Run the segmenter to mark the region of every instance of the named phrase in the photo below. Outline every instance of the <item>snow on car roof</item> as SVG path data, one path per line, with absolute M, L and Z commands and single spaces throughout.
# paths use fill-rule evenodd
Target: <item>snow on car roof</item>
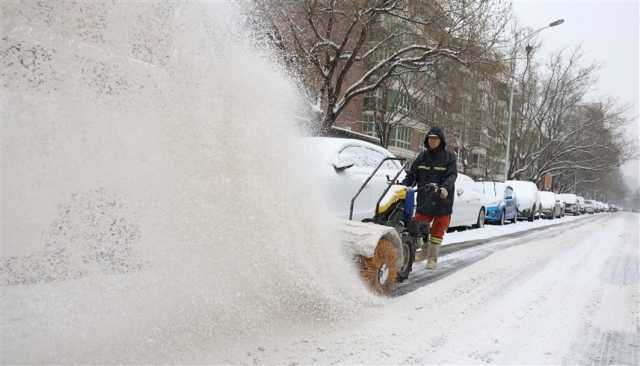
M 571 193 L 564 193 L 560 194 L 562 200 L 564 200 L 564 202 L 573 204 L 574 202 L 575 204 L 578 199 L 578 198 L 575 194 Z
M 348 146 L 354 146 L 354 145 L 366 147 L 388 156 L 395 156 L 390 152 L 382 147 L 366 141 L 348 138 L 326 137 L 307 137 L 303 139 L 305 147 L 314 149 L 312 153 L 322 155 L 325 160 L 330 159 L 342 150 Z
M 543 204 L 544 205 L 551 205 L 555 204 L 555 195 L 553 192 L 545 191 L 540 191 L 540 195 L 541 201 Z
M 339 150 L 349 145 L 356 145 L 365 146 L 381 151 L 387 151 L 387 150 L 375 144 L 365 141 L 356 139 L 333 137 L 306 137 L 305 140 L 310 142 L 319 146 L 324 146 L 330 148 L 334 150 Z

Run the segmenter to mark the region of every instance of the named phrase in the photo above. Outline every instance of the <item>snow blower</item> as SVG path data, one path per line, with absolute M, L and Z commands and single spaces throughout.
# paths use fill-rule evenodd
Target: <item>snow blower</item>
M 424 233 L 428 233 L 428 225 L 416 222 L 414 218 L 415 194 L 416 190 L 397 184 L 397 179 L 407 166 L 405 164 L 391 180 L 388 176 L 389 183 L 377 202 L 372 218 L 365 219 L 360 223 L 352 221 L 355 200 L 384 163 L 389 160 L 402 161 L 406 159 L 388 157 L 383 159 L 364 182 L 351 201 L 349 219 L 345 226 L 345 232 L 350 239 L 350 245 L 360 265 L 360 271 L 364 281 L 373 292 L 384 295 L 388 295 L 392 293 L 397 283 L 408 278 L 416 255 L 416 250 L 422 247 Z M 381 205 L 387 194 L 393 187 L 393 194 Z

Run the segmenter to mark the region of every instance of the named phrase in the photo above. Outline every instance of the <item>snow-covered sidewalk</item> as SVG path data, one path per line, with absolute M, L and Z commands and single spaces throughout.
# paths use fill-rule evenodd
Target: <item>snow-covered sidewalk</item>
M 482 228 L 474 229 L 469 229 L 464 231 L 452 232 L 446 234 L 444 240 L 443 245 L 453 244 L 475 240 L 487 239 L 492 238 L 496 238 L 501 236 L 523 232 L 533 229 L 541 228 L 559 224 L 572 222 L 578 220 L 595 216 L 593 215 L 582 215 L 580 216 L 566 216 L 562 218 L 552 219 L 539 219 L 532 222 L 524 221 L 518 221 L 517 223 L 507 224 L 502 226 L 498 225 L 486 225 Z M 597 215 L 607 215 L 606 213 L 596 214 Z

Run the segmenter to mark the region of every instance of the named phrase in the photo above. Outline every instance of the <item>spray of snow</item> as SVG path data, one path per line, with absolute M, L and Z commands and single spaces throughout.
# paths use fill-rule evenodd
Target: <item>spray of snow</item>
M 0 262 L 3 362 L 167 361 L 173 350 L 187 351 L 204 343 L 222 347 L 245 335 L 267 337 L 285 322 L 323 322 L 352 316 L 361 307 L 376 301 L 367 293 L 342 248 L 335 226 L 313 184 L 314 172 L 300 148 L 295 122 L 303 104 L 295 87 L 265 51 L 257 51 L 240 25 L 244 23 L 234 5 L 221 2 L 1 2 L 2 32 L 0 52 L 2 92 L 1 151 L 1 255 Z

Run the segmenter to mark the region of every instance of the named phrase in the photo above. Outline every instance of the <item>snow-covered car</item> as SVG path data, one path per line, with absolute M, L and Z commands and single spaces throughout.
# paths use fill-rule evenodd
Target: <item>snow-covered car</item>
M 560 208 L 560 217 L 564 217 L 565 215 L 565 203 L 561 196 L 559 194 L 555 194 L 556 203 Z
M 585 205 L 585 201 L 583 197 L 581 196 L 577 196 L 576 199 L 576 203 L 578 207 L 578 210 L 579 214 L 583 214 L 586 213 Z
M 595 213 L 595 201 L 593 200 L 585 200 L 584 203 L 584 208 L 586 213 L 593 214 Z
M 575 194 L 571 193 L 563 193 L 558 195 L 560 196 L 560 197 L 563 201 L 565 205 L 564 212 L 565 214 L 578 215 L 580 214 L 580 207 L 578 204 L 578 198 Z
M 509 180 L 505 183 L 513 188 L 517 199 L 517 203 L 518 217 L 533 221 L 536 217 L 541 205 L 540 195 L 537 187 L 535 183 L 529 181 L 513 180 Z
M 331 199 L 328 203 L 330 207 L 335 213 L 337 217 L 348 218 L 351 200 L 367 178 L 384 157 L 395 157 L 392 153 L 381 147 L 361 140 L 324 137 L 311 137 L 305 139 L 306 150 L 313 151 L 314 158 L 319 159 L 321 184 L 317 185 L 329 190 Z M 485 200 L 475 186 L 475 182 L 469 177 L 463 174 L 458 174 L 453 210 L 450 227 L 483 226 L 485 211 Z M 389 179 L 394 177 L 403 166 L 397 161 L 387 161 L 371 179 L 354 204 L 353 219 L 358 221 L 372 217 L 378 200 L 388 185 Z M 404 173 L 400 173 L 399 180 L 404 179 Z
M 374 144 L 359 140 L 342 138 L 320 137 L 310 137 L 304 139 L 305 149 L 313 152 L 315 163 L 319 165 L 318 177 L 321 181 L 313 186 L 319 189 L 326 189 L 330 199 L 328 203 L 329 207 L 339 218 L 348 219 L 351 201 L 367 178 L 385 157 L 395 157 L 387 150 Z M 403 168 L 399 161 L 387 161 L 371 179 L 355 201 L 353 215 L 353 220 L 360 220 L 373 217 L 376 203 L 386 188 L 390 179 Z M 400 174 L 399 180 L 404 178 L 404 173 Z
M 456 195 L 454 199 L 453 210 L 449 227 L 484 227 L 486 208 L 486 200 L 476 183 L 469 177 L 459 172 L 455 183 Z
M 496 223 L 502 225 L 506 222 L 511 221 L 515 222 L 517 219 L 517 201 L 513 192 L 513 188 L 502 182 L 497 182 L 485 181 L 483 182 L 476 182 L 476 184 L 482 192 L 486 200 L 486 212 L 485 221 L 488 223 Z
M 565 198 L 561 195 L 563 194 L 556 193 L 556 201 L 561 205 L 562 211 L 562 216 L 564 216 L 566 208 L 566 203 Z
M 544 218 L 552 219 L 561 216 L 561 208 L 560 204 L 556 199 L 556 194 L 552 192 L 544 191 L 540 191 L 539 193 L 541 201 L 540 211 L 541 211 Z

